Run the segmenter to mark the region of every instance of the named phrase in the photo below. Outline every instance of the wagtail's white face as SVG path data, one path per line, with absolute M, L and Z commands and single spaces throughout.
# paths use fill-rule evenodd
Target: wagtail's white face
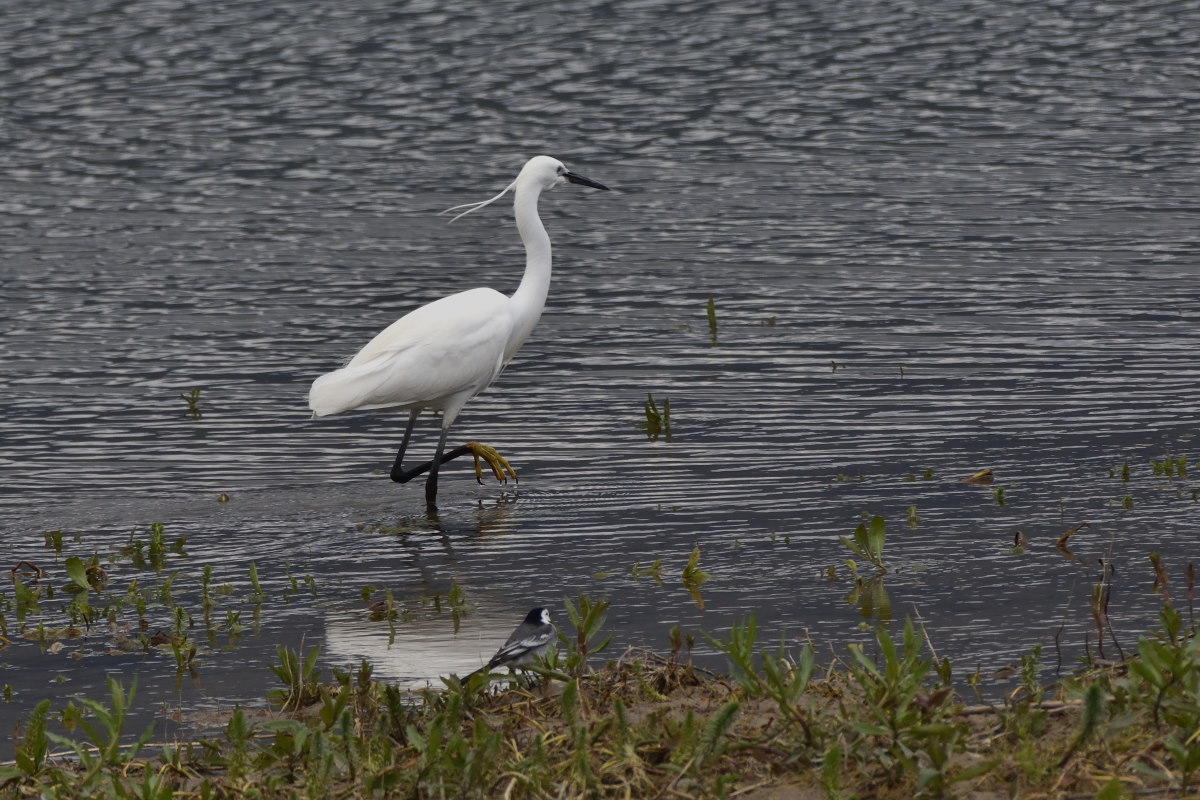
M 543 608 L 541 611 L 540 620 L 540 624 L 545 625 L 550 625 L 550 616 L 548 610 Z

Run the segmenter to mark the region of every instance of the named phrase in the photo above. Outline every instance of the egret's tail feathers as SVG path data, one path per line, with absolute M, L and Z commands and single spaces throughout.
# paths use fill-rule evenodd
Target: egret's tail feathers
M 309 406 L 315 417 L 333 415 L 356 409 L 367 410 L 405 407 L 404 403 L 394 396 L 381 400 L 382 371 L 379 364 L 369 363 L 365 365 L 345 367 L 318 377 L 314 382 L 309 392 Z
M 321 376 L 314 381 L 309 393 L 309 406 L 313 413 L 314 418 L 340 413 L 352 407 L 347 401 L 343 387 L 343 382 L 340 374 L 345 370 L 338 370 Z

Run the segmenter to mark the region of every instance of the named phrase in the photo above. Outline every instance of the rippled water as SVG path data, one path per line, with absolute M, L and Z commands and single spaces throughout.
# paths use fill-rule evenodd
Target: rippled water
M 1117 564 L 1112 621 L 1127 643 L 1155 619 L 1147 554 L 1157 549 L 1177 583 L 1196 552 L 1195 481 L 1152 476 L 1150 459 L 1195 453 L 1198 401 L 1200 3 L 840 3 L 803 8 L 723 3 L 462 4 L 154 2 L 46 4 L 6 15 L 0 137 L 0 403 L 0 568 L 26 557 L 64 577 L 42 533 L 62 529 L 68 555 L 110 554 L 158 520 L 190 555 L 172 559 L 181 597 L 194 604 L 202 564 L 236 591 L 224 605 L 244 610 L 251 560 L 269 596 L 260 630 L 229 651 L 202 641 L 199 676 L 177 684 L 170 655 L 105 655 L 107 631 L 48 654 L 21 638 L 0 653 L 0 679 L 16 692 L 0 709 L 3 730 L 45 695 L 97 691 L 104 671 L 140 677 L 143 702 L 192 710 L 262 699 L 275 646 L 323 643 L 328 666 L 372 659 L 379 677 L 413 683 L 480 664 L 529 607 L 581 592 L 610 598 L 616 643 L 663 647 L 670 624 L 719 634 L 750 611 L 770 637 L 810 634 L 825 652 L 861 634 L 846 569 L 826 580 L 862 510 L 886 516 L 893 615 L 920 615 L 940 655 L 987 670 L 1057 636 L 1066 664 L 1085 647 L 1097 556 Z M 492 195 L 540 151 L 617 190 L 560 189 L 541 201 L 557 258 L 550 302 L 537 332 L 497 384 L 467 407 L 453 434 L 496 444 L 521 472 L 519 487 L 478 486 L 461 461 L 443 472 L 438 520 L 425 517 L 420 483 L 399 488 L 385 478 L 404 420 L 383 414 L 308 420 L 306 387 L 408 308 L 471 285 L 515 288 L 523 259 L 509 214 L 500 205 L 448 226 L 437 210 Z M 455 581 L 473 606 L 456 634 L 447 612 L 418 612 L 389 629 L 361 611 L 363 587 L 387 588 L 413 609 Z M 671 400 L 673 441 L 650 443 L 637 427 L 647 393 Z M 677 576 L 695 545 L 710 579 L 698 610 Z M 163 580 L 118 558 L 109 568 L 114 586 Z M 1070 561 L 1052 547 L 1061 532 L 1086 520 Z M 432 452 L 436 421 L 424 417 L 412 453 Z M 189 420 L 180 394 L 201 386 L 202 420 Z M 629 571 L 662 558 L 663 585 Z M 985 466 L 998 476 L 990 488 L 960 482 Z M 1018 527 L 1033 543 L 1023 556 L 1008 551 Z M 712 296 L 720 326 L 713 342 L 704 311 Z M 54 602 L 43 605 L 46 625 L 62 623 Z M 1128 461 L 1131 481 L 1108 475 Z

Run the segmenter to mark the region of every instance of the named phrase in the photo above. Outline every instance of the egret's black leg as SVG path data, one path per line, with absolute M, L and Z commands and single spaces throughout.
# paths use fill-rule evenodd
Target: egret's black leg
M 407 470 L 398 471 L 394 466 L 391 475 L 392 480 L 401 484 L 406 483 L 430 470 L 433 465 L 434 461 L 428 461 Z M 441 457 L 439 463 L 445 463 L 470 453 L 471 449 L 464 445 L 450 451 Z
M 440 435 L 435 454 L 430 467 L 425 489 L 427 507 L 431 509 L 436 509 L 437 480 L 439 467 L 442 461 L 443 453 L 449 428 L 443 427 Z
M 393 481 L 401 483 L 407 482 L 412 476 L 405 478 L 402 463 L 419 411 L 412 411 L 409 418 L 399 450 L 390 473 Z

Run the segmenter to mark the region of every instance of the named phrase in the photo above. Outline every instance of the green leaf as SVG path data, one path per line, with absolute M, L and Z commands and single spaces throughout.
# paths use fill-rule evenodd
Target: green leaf
M 882 516 L 877 515 L 870 518 L 869 540 L 871 553 L 877 556 L 881 556 L 886 535 L 885 526 L 885 522 Z
M 980 762 L 958 772 L 948 779 L 950 783 L 954 783 L 973 779 L 989 772 L 1001 763 L 1002 759 L 993 759 Z
M 68 577 L 77 585 L 86 590 L 91 588 L 87 580 L 86 571 L 86 567 L 83 561 L 78 557 L 72 556 L 65 560 L 65 567 Z
M 838 538 L 843 546 L 844 546 L 860 557 L 867 558 L 866 553 L 860 548 L 858 544 L 846 537 L 843 536 Z

